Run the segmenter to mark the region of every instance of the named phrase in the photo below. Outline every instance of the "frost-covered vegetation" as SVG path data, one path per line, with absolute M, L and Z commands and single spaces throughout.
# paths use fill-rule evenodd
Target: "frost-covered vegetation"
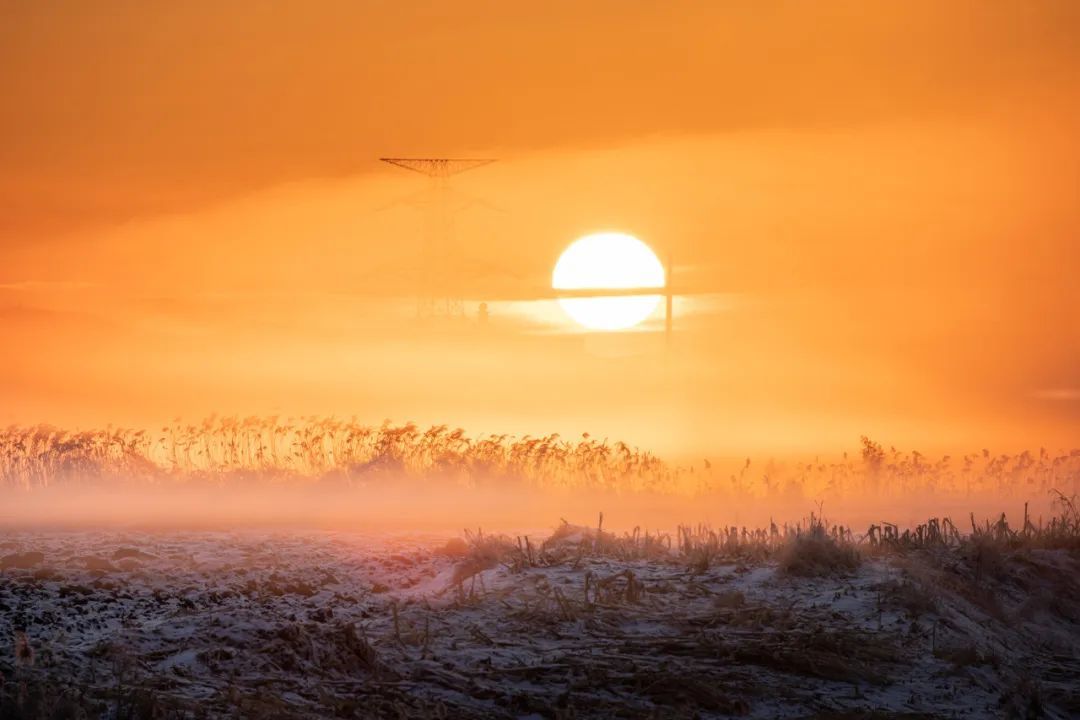
M 741 464 L 731 473 L 713 464 L 676 468 L 645 452 L 595 439 L 470 437 L 460 430 L 337 422 L 221 419 L 149 433 L 140 431 L 65 432 L 48 428 L 10 429 L 0 435 L 0 483 L 7 527 L 0 536 L 0 718 L 284 718 L 798 718 L 1075 717 L 1080 710 L 1080 509 L 1080 453 L 1000 456 L 988 452 L 931 462 L 918 453 L 899 453 L 864 438 L 860 452 L 833 462 Z M 287 517 L 290 501 L 327 498 L 346 517 L 367 506 L 363 522 L 327 524 L 340 530 L 210 530 L 135 529 L 138 488 L 190 487 L 199 517 L 237 488 L 240 501 L 221 517 L 236 521 L 269 495 L 267 518 Z M 379 515 L 425 502 L 456 522 L 471 503 L 533 523 L 539 508 L 562 502 L 575 519 L 546 532 L 420 534 L 405 521 L 383 535 L 355 531 Z M 45 529 L 19 512 L 67 502 L 110 507 L 110 520 L 88 529 Z M 583 524 L 584 508 L 628 495 L 641 501 L 627 504 L 649 528 L 613 531 L 602 515 Z M 821 517 L 831 498 L 877 497 L 870 522 Z M 730 517 L 726 524 L 663 525 L 659 507 L 672 497 L 674 512 Z M 913 525 L 881 512 L 912 496 L 937 517 Z M 753 500 L 777 520 L 732 522 Z M 1009 498 L 1009 514 L 982 510 L 987 503 Z M 305 493 L 276 496 L 266 488 L 300 486 Z M 165 503 L 190 499 L 182 493 L 161 493 Z M 504 487 L 529 489 L 521 493 L 486 492 Z
M 69 532 L 22 530 L 4 536 L 0 571 L 0 717 L 198 718 L 202 717 L 347 718 L 705 718 L 739 716 L 766 718 L 1075 717 L 1080 705 L 1080 517 L 1074 504 L 1061 497 L 1057 515 L 1041 528 L 982 520 L 966 531 L 937 518 L 913 528 L 874 527 L 864 534 L 818 520 L 758 529 L 682 527 L 672 532 L 608 532 L 601 519 L 591 527 L 563 523 L 543 538 L 470 532 L 461 537 L 366 536 L 345 532 Z

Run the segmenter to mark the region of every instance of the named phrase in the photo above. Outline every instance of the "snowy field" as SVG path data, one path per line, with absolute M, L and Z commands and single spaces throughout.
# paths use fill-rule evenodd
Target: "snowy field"
M 1067 551 L 1026 549 L 977 557 L 964 550 L 867 554 L 854 570 L 803 577 L 782 571 L 775 559 L 687 558 L 674 549 L 642 559 L 603 549 L 594 531 L 566 526 L 549 540 L 383 536 L 318 531 L 161 533 L 10 530 L 0 536 L 0 706 L 5 717 L 71 717 L 703 718 L 1080 717 L 1080 557 Z

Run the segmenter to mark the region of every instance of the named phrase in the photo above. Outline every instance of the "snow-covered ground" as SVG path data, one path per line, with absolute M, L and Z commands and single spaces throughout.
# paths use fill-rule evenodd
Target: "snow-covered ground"
M 1080 558 L 1062 551 L 1027 550 L 988 559 L 956 552 L 868 558 L 849 576 L 787 577 L 772 563 L 715 562 L 703 569 L 677 557 L 623 561 L 592 550 L 588 532 L 565 533 L 544 554 L 533 537 L 534 562 L 510 562 L 435 536 L 380 536 L 324 531 L 158 533 L 18 530 L 0 534 L 0 670 L 10 708 L 21 684 L 50 682 L 92 714 L 167 717 L 187 710 L 192 716 L 530 718 L 641 717 L 973 717 L 1080 717 Z

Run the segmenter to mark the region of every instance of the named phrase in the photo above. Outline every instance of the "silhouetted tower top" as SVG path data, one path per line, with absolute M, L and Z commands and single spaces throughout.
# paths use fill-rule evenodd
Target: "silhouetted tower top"
M 381 161 L 415 172 L 435 178 L 446 178 L 485 165 L 495 162 L 495 159 L 472 158 L 399 158 L 383 157 Z

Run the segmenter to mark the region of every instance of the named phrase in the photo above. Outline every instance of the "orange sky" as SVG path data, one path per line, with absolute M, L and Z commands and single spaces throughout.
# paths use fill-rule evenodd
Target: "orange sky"
M 594 432 L 677 454 L 848 450 L 864 432 L 896 444 L 926 448 L 1073 446 L 1080 435 L 1080 144 L 1077 138 L 1080 5 L 1073 2 L 547 2 L 465 2 L 202 3 L 108 2 L 0 3 L 0 208 L 0 423 L 140 424 L 210 413 L 313 413 L 459 424 L 476 431 Z M 629 231 L 675 259 L 676 282 L 694 294 L 680 301 L 671 353 L 655 331 L 600 337 L 581 334 L 536 297 L 564 245 L 595 228 Z M 423 211 L 399 200 L 423 189 L 423 179 L 377 163 L 383 155 L 491 155 L 501 162 L 461 177 L 454 187 L 477 201 L 456 214 L 456 258 L 440 264 L 446 283 L 462 289 L 471 317 L 482 298 L 492 305 L 491 327 L 415 325 L 412 301 Z

